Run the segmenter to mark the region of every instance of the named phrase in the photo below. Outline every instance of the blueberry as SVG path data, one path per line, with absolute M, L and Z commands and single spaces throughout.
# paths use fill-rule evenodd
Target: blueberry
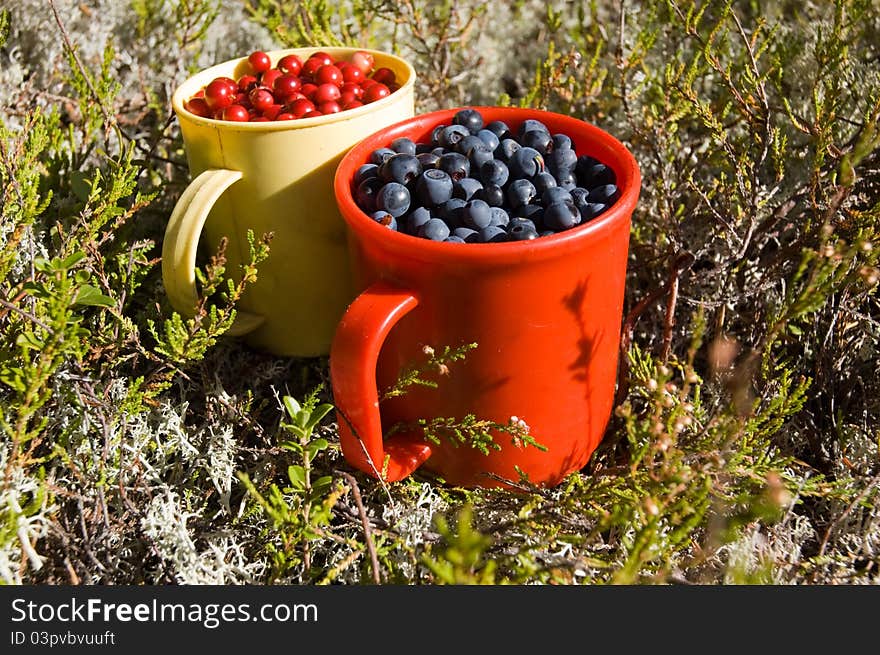
M 396 182 L 402 184 L 406 184 L 420 175 L 422 168 L 420 163 L 416 156 L 411 154 L 404 154 L 400 153 L 388 158 L 383 164 L 379 166 L 378 175 L 385 182 Z
M 557 187 L 558 185 L 555 177 L 551 173 L 544 171 L 545 172 L 538 173 L 532 180 L 539 195 L 543 196 L 543 194 L 547 189 Z
M 612 184 L 616 181 L 614 171 L 604 164 L 600 163 L 596 163 L 590 166 L 583 167 L 579 170 L 576 165 L 575 172 L 579 185 L 589 189 L 606 184 Z
M 581 222 L 581 217 L 580 213 L 572 201 L 560 201 L 549 205 L 544 211 L 543 221 L 546 227 L 556 230 L 564 230 L 569 229 L 577 225 Z
M 454 116 L 453 121 L 454 124 L 464 126 L 469 130 L 471 134 L 475 134 L 482 128 L 484 123 L 482 115 L 477 110 L 468 108 L 459 110 Z
M 468 156 L 472 170 L 480 170 L 481 166 L 488 161 L 492 161 L 494 157 L 493 153 L 481 140 L 480 144 L 470 149 Z
M 488 129 L 482 129 L 475 135 L 479 138 L 493 151 L 500 145 L 500 138 L 492 131 Z
M 546 132 L 549 134 L 550 132 L 546 125 L 541 121 L 534 119 L 527 119 L 519 126 L 518 133 L 520 137 L 528 131 L 539 130 Z
M 529 204 L 536 196 L 537 192 L 533 183 L 529 180 L 523 178 L 514 180 L 508 186 L 506 192 L 508 203 L 512 208 L 515 208 Z
M 541 203 L 545 208 L 556 202 L 568 201 L 572 202 L 573 198 L 568 190 L 559 186 L 548 188 L 541 196 Z
M 397 154 L 394 150 L 384 147 L 372 151 L 369 158 L 369 162 L 378 165 L 380 165 L 390 158 Z
M 498 120 L 489 122 L 484 128 L 496 135 L 499 140 L 510 137 L 511 133 L 509 126 L 505 122 Z
M 479 175 L 484 185 L 491 185 L 504 186 L 509 178 L 509 169 L 505 163 L 497 159 L 490 159 L 482 164 L 479 168 Z
M 480 230 L 490 225 L 492 221 L 492 211 L 488 204 L 481 200 L 471 200 L 462 208 L 462 218 L 465 226 L 475 230 Z
M 371 218 L 376 222 L 388 228 L 388 229 L 396 231 L 398 228 L 398 224 L 396 218 L 386 211 L 382 210 L 378 210 L 371 215 Z
M 379 190 L 376 196 L 376 208 L 382 210 L 386 211 L 396 218 L 401 216 L 406 213 L 410 206 L 411 200 L 410 193 L 406 186 L 396 182 L 390 182 L 382 186 Z
M 522 147 L 517 141 L 511 138 L 506 138 L 501 140 L 499 145 L 495 152 L 496 152 L 496 157 L 500 159 L 505 163 L 509 162 L 514 153 Z
M 607 205 L 603 203 L 599 203 L 587 202 L 584 206 L 579 208 L 582 219 L 585 222 L 593 219 L 607 209 Z
M 508 162 L 508 166 L 510 173 L 512 179 L 523 178 L 530 178 L 544 170 L 544 161 L 542 156 L 536 149 L 524 146 L 513 153 Z
M 454 180 L 458 180 L 469 176 L 470 172 L 470 163 L 467 157 L 458 152 L 448 152 L 440 156 L 438 163 L 438 168 L 444 171 Z
M 467 201 L 471 199 L 483 186 L 476 178 L 466 177 L 453 182 L 453 190 L 452 195 L 456 198 L 460 198 Z
M 576 206 L 579 210 L 588 203 L 587 199 L 589 194 L 588 190 L 582 187 L 576 187 L 571 189 L 569 193 Z
M 420 142 L 416 144 L 416 155 L 418 155 L 431 152 L 435 147 L 432 143 L 426 142 Z
M 503 207 L 505 198 L 503 189 L 500 186 L 489 184 L 478 190 L 473 196 L 473 198 L 482 200 L 492 207 Z
M 440 124 L 433 128 L 431 134 L 430 140 L 432 146 L 436 147 L 441 145 L 441 135 L 443 130 L 448 126 L 444 124 Z
M 452 228 L 460 227 L 464 225 L 462 217 L 462 208 L 466 205 L 466 201 L 458 198 L 451 198 L 438 206 L 435 211 L 436 215 L 445 221 Z
M 471 150 L 476 147 L 484 147 L 485 143 L 478 137 L 472 134 L 468 134 L 456 143 L 454 147 L 454 150 L 466 156 L 469 156 Z
M 552 137 L 553 146 L 555 150 L 566 149 L 573 149 L 573 144 L 571 139 L 568 135 L 560 133 L 556 133 Z
M 448 200 L 452 197 L 453 189 L 453 183 L 452 179 L 445 171 L 434 168 L 424 170 L 417 179 L 415 185 L 415 192 L 417 200 L 423 205 L 429 207 L 439 205 Z
M 605 184 L 590 189 L 588 200 L 592 203 L 600 203 L 609 204 L 615 201 L 619 194 L 618 187 L 614 184 Z
M 520 136 L 520 144 L 525 147 L 530 147 L 542 154 L 547 154 L 553 151 L 553 143 L 551 135 L 547 132 L 542 130 L 529 130 Z
M 558 174 L 556 178 L 559 186 L 568 190 L 571 190 L 577 187 L 577 180 L 573 171 L 566 171 Z
M 371 214 L 376 210 L 376 197 L 379 191 L 383 186 L 383 182 L 377 177 L 369 177 L 362 181 L 358 186 L 355 192 L 355 203 L 365 212 Z
M 417 235 L 419 228 L 425 223 L 432 218 L 430 210 L 425 207 L 417 207 L 405 216 L 402 221 L 403 230 L 408 234 Z
M 451 125 L 443 128 L 439 135 L 439 145 L 440 145 L 446 148 L 454 148 L 459 141 L 470 134 L 469 130 L 465 127 L 461 125 Z
M 493 225 L 489 225 L 479 231 L 478 241 L 482 243 L 491 243 L 504 242 L 509 240 L 508 233 L 503 228 Z
M 529 219 L 516 217 L 509 220 L 507 227 L 508 234 L 515 228 L 519 226 L 520 227 L 527 228 L 537 232 L 537 228 L 535 223 Z
M 531 240 L 539 237 L 538 233 L 534 226 L 530 226 L 523 222 L 509 225 L 507 232 L 511 241 L 516 241 Z
M 438 218 L 432 218 L 420 227 L 417 233 L 419 237 L 425 238 L 434 241 L 443 241 L 450 236 L 450 230 L 444 221 Z
M 494 225 L 503 227 L 509 224 L 510 218 L 507 212 L 502 207 L 491 207 L 491 220 L 490 225 Z
M 536 228 L 543 225 L 544 208 L 541 205 L 530 204 L 519 207 L 514 210 L 514 214 L 516 218 L 526 219 L 532 221 Z
M 398 153 L 412 155 L 416 155 L 417 148 L 415 142 L 406 137 L 398 137 L 391 142 L 390 147 L 393 150 Z
M 444 242 L 449 243 L 465 243 L 465 241 L 459 237 L 454 235 L 451 235 L 445 239 L 444 238 Z
M 364 180 L 371 177 L 376 177 L 379 168 L 376 164 L 370 163 L 366 163 L 359 167 L 356 172 L 353 180 L 355 188 Z
M 552 236 L 556 234 L 557 234 L 557 232 L 553 230 L 544 230 L 540 232 L 539 236 L 543 237 Z
M 440 158 L 439 155 L 432 152 L 423 152 L 416 155 L 416 157 L 421 165 L 423 170 L 431 168 L 436 168 Z
M 555 149 L 545 156 L 545 161 L 548 169 L 552 174 L 558 178 L 563 173 L 569 173 L 573 175 L 577 161 L 577 155 L 572 149 Z
M 467 227 L 458 227 L 453 230 L 452 234 L 457 237 L 468 243 L 473 243 L 479 241 L 479 235 L 477 231 Z

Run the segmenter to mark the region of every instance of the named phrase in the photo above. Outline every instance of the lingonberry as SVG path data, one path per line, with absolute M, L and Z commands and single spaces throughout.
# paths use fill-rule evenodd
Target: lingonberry
M 303 63 L 299 56 L 295 54 L 288 54 L 281 58 L 276 65 L 276 68 L 283 73 L 299 75 L 302 69 Z
M 190 112 L 198 116 L 206 118 L 211 117 L 211 110 L 204 97 L 193 97 L 185 103 L 185 108 Z
M 376 82 L 385 85 L 396 83 L 396 76 L 393 70 L 387 67 L 383 67 L 376 70 L 371 77 Z
M 300 78 L 292 74 L 283 74 L 274 81 L 273 90 L 277 98 L 282 101 L 286 101 L 289 97 L 295 93 L 300 92 L 302 85 Z
M 261 73 L 271 68 L 271 61 L 269 56 L 267 53 L 258 50 L 251 53 L 248 57 L 248 62 L 254 73 Z
M 366 103 L 374 102 L 390 95 L 391 93 L 390 89 L 384 84 L 380 83 L 376 83 L 371 85 L 365 90 L 363 100 Z
M 288 109 L 295 117 L 299 118 L 306 114 L 307 112 L 316 110 L 316 108 L 313 102 L 306 98 L 301 98 L 294 101 L 288 105 Z
M 343 73 L 338 67 L 332 64 L 328 64 L 318 68 L 314 75 L 314 80 L 317 85 L 332 84 L 340 88 L 344 82 Z
M 222 78 L 216 78 L 206 85 L 204 99 L 209 109 L 213 112 L 223 109 L 232 104 L 235 94 L 230 88 L 229 84 Z
M 222 115 L 222 119 L 228 121 L 241 122 L 245 122 L 249 121 L 250 117 L 247 109 L 241 105 L 237 104 L 232 104 L 223 109 Z
M 250 103 L 253 108 L 261 113 L 266 111 L 270 107 L 275 104 L 275 98 L 270 90 L 264 87 L 257 87 L 250 92 L 249 96 Z
M 341 92 L 338 86 L 332 83 L 324 83 L 317 86 L 311 98 L 316 105 L 339 100 L 341 96 Z
M 364 51 L 357 51 L 352 55 L 351 62 L 352 64 L 363 72 L 366 77 L 372 70 L 374 65 L 374 58 L 371 53 Z
M 283 71 L 277 68 L 273 68 L 263 73 L 259 79 L 259 83 L 263 86 L 271 89 L 278 78 L 285 74 Z M 288 74 L 294 74 L 293 72 Z
M 329 101 L 321 103 L 316 107 L 318 111 L 325 115 L 338 113 L 343 110 L 339 103 L 335 101 Z

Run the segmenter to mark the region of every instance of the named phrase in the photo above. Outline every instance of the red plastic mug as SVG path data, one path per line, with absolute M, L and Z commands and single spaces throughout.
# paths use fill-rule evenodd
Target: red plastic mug
M 477 107 L 486 121 L 503 120 L 514 132 L 525 118 L 539 119 L 554 133 L 569 134 L 579 155 L 590 154 L 613 169 L 621 196 L 604 214 L 582 226 L 554 235 L 521 242 L 474 244 L 435 242 L 388 230 L 363 213 L 353 201 L 351 183 L 357 168 L 368 160 L 369 154 L 400 136 L 427 142 L 435 125 L 450 124 L 457 109 L 438 111 L 399 122 L 368 137 L 345 155 L 335 173 L 335 196 L 348 229 L 349 251 L 358 294 L 337 326 L 330 353 L 331 378 L 343 454 L 352 466 L 387 481 L 401 480 L 422 465 L 450 484 L 469 487 L 503 486 L 524 476 L 533 484 L 552 487 L 585 464 L 601 440 L 610 417 L 615 390 L 631 217 L 640 190 L 640 171 L 626 146 L 595 126 L 569 116 L 518 108 Z M 504 425 L 514 417 L 527 423 L 531 437 L 547 450 L 514 442 L 506 432 L 492 433 L 501 449 L 486 453 L 448 439 L 432 442 L 414 425 L 419 419 L 450 418 L 458 421 L 468 416 Z M 425 359 L 424 348 L 457 347 L 476 342 L 463 361 L 450 364 L 448 375 L 437 376 L 438 387 L 410 386 L 404 395 L 379 402 L 380 391 L 391 388 L 407 368 Z

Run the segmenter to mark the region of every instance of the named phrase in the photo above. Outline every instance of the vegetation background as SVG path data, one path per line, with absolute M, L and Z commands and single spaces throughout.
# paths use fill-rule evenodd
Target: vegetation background
M 374 0 L 0 0 L 0 408 L 0 579 L 11 584 L 90 584 L 239 583 L 876 584 L 880 579 L 880 309 L 877 295 L 880 164 L 880 4 L 874 0 L 773 1 L 597 0 L 583 2 Z M 174 87 L 196 70 L 259 48 L 347 44 L 397 51 L 418 70 L 417 111 L 468 104 L 517 104 L 568 113 L 595 123 L 629 144 L 643 168 L 643 190 L 633 223 L 619 398 L 606 439 L 587 467 L 553 490 L 468 491 L 440 486 L 423 474 L 387 486 L 350 471 L 338 451 L 325 360 L 268 357 L 225 337 L 239 289 L 223 294 L 221 257 L 205 263 L 203 312 L 190 322 L 171 313 L 162 288 L 159 261 L 164 224 L 189 177 L 169 98 Z

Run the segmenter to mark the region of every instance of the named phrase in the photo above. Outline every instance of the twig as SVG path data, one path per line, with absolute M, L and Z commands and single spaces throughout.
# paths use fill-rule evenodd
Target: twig
M 38 325 L 51 335 L 54 335 L 52 328 L 38 318 L 32 313 L 13 304 L 3 299 L 0 299 L 0 305 L 25 317 Z
M 366 545 L 370 558 L 373 579 L 376 584 L 381 584 L 381 579 L 379 563 L 370 525 L 363 503 L 358 484 L 353 475 L 343 471 L 339 472 L 351 486 L 354 499 L 357 506 L 365 536 Z
M 832 533 L 837 526 L 849 515 L 860 502 L 866 498 L 873 489 L 880 481 L 880 472 L 878 472 L 870 481 L 860 493 L 846 508 L 829 526 L 824 535 L 819 548 L 818 557 L 822 557 L 824 554 Z

